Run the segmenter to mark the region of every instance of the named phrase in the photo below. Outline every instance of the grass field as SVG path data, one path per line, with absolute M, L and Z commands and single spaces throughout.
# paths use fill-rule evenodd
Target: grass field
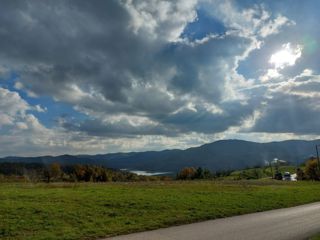
M 257 177 L 259 176 L 259 178 L 269 178 L 274 174 L 276 170 L 274 168 L 272 172 L 270 167 L 263 167 L 259 168 L 250 168 L 242 170 L 238 170 L 231 172 L 230 176 L 226 177 L 223 178 L 228 179 L 239 179 L 242 174 L 242 178 L 245 178 L 246 176 L 251 177 L 255 175 L 254 173 L 257 173 L 258 176 Z M 279 166 L 277 170 L 283 174 L 286 172 L 295 173 L 296 171 L 296 166 L 289 165 L 285 166 Z M 299 167 L 302 169 L 304 169 L 303 165 Z
M 320 240 L 320 234 L 318 234 L 314 236 L 309 238 L 308 240 Z
M 101 237 L 151 229 L 168 226 L 253 212 L 296 205 L 320 200 L 320 183 L 307 182 L 255 181 L 224 182 L 217 181 L 192 181 L 188 182 L 113 183 L 103 184 L 44 184 L 4 183 L 0 184 L 0 239 L 95 239 Z

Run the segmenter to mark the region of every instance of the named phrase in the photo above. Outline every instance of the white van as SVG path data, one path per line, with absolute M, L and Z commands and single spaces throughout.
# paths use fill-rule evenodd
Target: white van
M 285 172 L 283 175 L 283 180 L 286 181 L 291 181 L 291 176 L 290 172 Z
M 285 172 L 283 176 L 283 180 L 286 181 L 297 181 L 297 174 L 296 173 L 292 174 L 289 173 L 291 172 Z

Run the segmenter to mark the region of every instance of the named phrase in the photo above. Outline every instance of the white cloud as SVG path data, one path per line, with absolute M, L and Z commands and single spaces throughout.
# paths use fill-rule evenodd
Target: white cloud
M 147 38 L 154 40 L 162 40 L 172 42 L 178 41 L 181 34 L 188 23 L 194 21 L 196 18 L 196 14 L 195 7 L 198 0 L 188 0 L 166 1 L 157 0 L 145 1 L 127 0 L 122 2 L 130 14 L 132 19 L 129 25 L 136 34 L 140 34 Z
M 282 61 L 281 54 L 275 54 L 272 61 L 274 68 L 265 67 L 259 80 L 267 82 L 262 84 L 258 80 L 248 79 L 239 72 L 240 63 L 263 47 L 287 26 L 293 26 L 294 22 L 281 14 L 274 16 L 268 8 L 261 5 L 241 6 L 241 1 L 201 1 L 200 5 L 194 0 L 162 1 L 158 0 L 142 1 L 131 0 L 103 1 L 97 5 L 78 0 L 67 2 L 61 1 L 54 2 L 58 7 L 52 8 L 52 2 L 31 1 L 28 8 L 19 5 L 15 8 L 6 3 L 1 8 L 9 14 L 0 15 L 0 28 L 7 29 L 8 34 L 0 35 L 0 66 L 7 66 L 0 73 L 7 71 L 7 67 L 20 76 L 14 87 L 32 97 L 48 96 L 57 101 L 68 103 L 76 110 L 85 114 L 88 119 L 60 119 L 59 124 L 49 129 L 43 125 L 32 111 L 44 114 L 51 110 L 39 105 L 31 106 L 15 92 L 0 87 L 0 123 L 10 134 L 0 136 L 0 144 L 5 147 L 7 154 L 15 154 L 16 148 L 23 154 L 93 153 L 100 152 L 166 148 L 167 146 L 183 148 L 214 140 L 220 137 L 240 136 L 244 138 L 244 132 L 253 127 L 265 114 L 268 103 L 277 97 L 281 87 L 286 94 L 290 91 L 301 97 L 308 91 L 302 87 L 310 87 L 313 83 L 297 84 L 298 78 L 281 86 L 282 80 L 287 77 L 283 69 L 297 62 L 300 52 L 290 45 L 292 58 Z M 194 40 L 180 37 L 187 25 L 197 19 L 197 12 L 204 2 L 208 14 L 227 29 L 224 34 L 208 34 L 200 39 Z M 316 74 L 306 69 L 299 77 L 315 82 L 309 75 Z M 270 135 L 263 133 L 261 139 L 267 139 Z
M 279 70 L 275 69 L 267 69 L 267 72 L 263 75 L 259 77 L 260 81 L 265 82 L 266 82 L 272 79 L 277 79 L 283 76 L 277 71 Z
M 271 13 L 267 11 L 263 5 L 258 5 L 254 4 L 249 8 L 241 8 L 234 3 L 235 2 L 229 0 L 225 1 L 212 1 L 208 0 L 207 2 L 212 5 L 208 10 L 214 17 L 218 16 L 230 30 L 228 31 L 234 32 L 244 37 L 266 38 L 267 37 L 279 33 L 281 29 L 286 26 L 290 26 L 295 24 L 294 21 L 289 20 L 288 18 L 280 14 L 275 18 L 272 17 Z
M 0 87 L 0 129 L 6 125 L 10 125 L 9 132 L 14 133 L 18 132 L 21 130 L 29 130 L 35 132 L 40 132 L 42 133 L 46 131 L 46 129 L 38 120 L 33 114 L 29 113 L 29 111 L 34 111 L 43 112 L 44 110 L 39 105 L 33 106 L 29 105 L 26 101 L 22 99 L 20 95 L 16 92 Z
M 260 36 L 264 38 L 270 35 L 273 35 L 279 33 L 281 28 L 284 26 L 290 26 L 295 25 L 295 21 L 291 21 L 287 18 L 285 16 L 279 15 L 278 17 L 272 20 L 268 21 L 264 23 L 259 31 Z
M 271 55 L 269 62 L 269 63 L 273 64 L 275 69 L 282 69 L 288 66 L 293 66 L 300 57 L 301 57 L 302 53 L 302 46 L 298 45 L 294 47 L 291 47 L 291 43 L 287 43 L 282 46 L 282 49 L 275 53 Z
M 24 130 L 28 129 L 28 125 L 24 122 L 17 122 L 16 125 L 19 130 Z
M 12 117 L 19 116 L 23 117 L 24 116 L 26 111 L 30 108 L 29 104 L 21 98 L 17 92 L 12 92 L 6 89 L 0 87 L 0 116 L 4 115 Z
M 266 70 L 264 74 L 259 77 L 260 81 L 265 82 L 269 81 L 270 80 L 283 80 L 285 79 L 283 75 L 281 73 L 282 70 L 288 67 L 293 66 L 295 65 L 297 60 L 302 57 L 302 51 L 303 47 L 301 45 L 291 46 L 293 45 L 289 42 L 290 43 L 283 44 L 281 49 L 277 51 L 271 55 L 269 60 L 269 64 L 273 65 L 273 68 L 270 68 Z
M 0 130 L 1 128 L 1 127 L 5 125 L 9 125 L 13 124 L 13 118 L 10 116 L 4 113 L 0 113 Z

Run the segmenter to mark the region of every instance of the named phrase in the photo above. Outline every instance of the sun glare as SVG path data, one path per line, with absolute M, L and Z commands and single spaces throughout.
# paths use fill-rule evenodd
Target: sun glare
M 282 69 L 285 67 L 289 66 L 293 66 L 298 58 L 302 57 L 301 56 L 302 47 L 299 45 L 298 45 L 294 48 L 292 48 L 290 43 L 288 43 L 283 45 L 283 49 L 271 55 L 271 57 L 269 61 L 269 63 L 273 64 L 276 69 Z

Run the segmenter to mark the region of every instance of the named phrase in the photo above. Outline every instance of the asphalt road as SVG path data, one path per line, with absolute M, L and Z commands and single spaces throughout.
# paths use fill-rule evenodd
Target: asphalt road
M 295 207 L 268 211 L 220 219 L 173 227 L 138 233 L 110 238 L 106 240 L 211 240 L 215 239 L 220 240 L 249 240 L 253 239 L 262 240 L 282 240 L 305 239 L 317 233 L 320 233 L 320 203 L 314 203 Z

